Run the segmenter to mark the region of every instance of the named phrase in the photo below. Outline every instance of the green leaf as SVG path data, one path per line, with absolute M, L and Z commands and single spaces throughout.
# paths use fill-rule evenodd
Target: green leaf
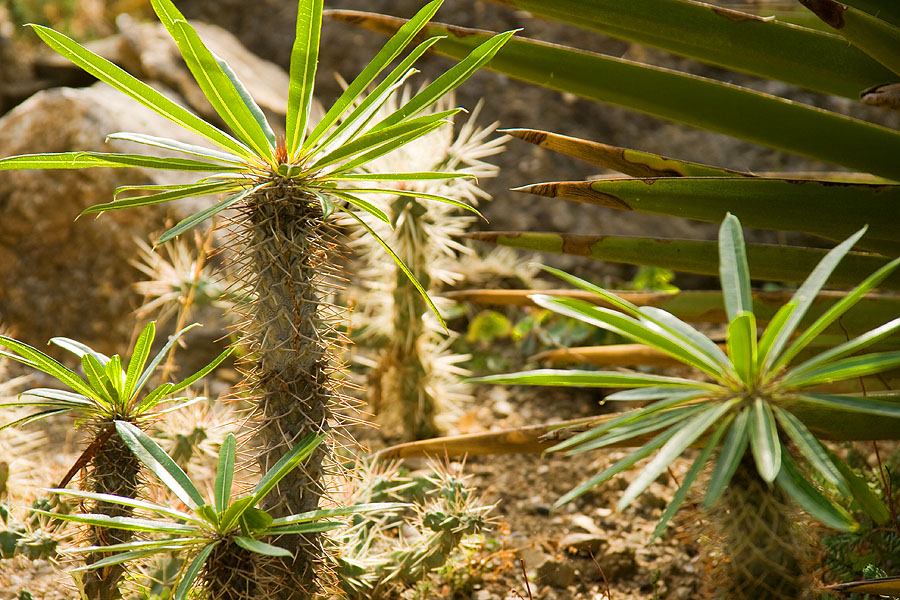
M 269 556 L 284 557 L 290 557 L 294 556 L 288 550 L 259 541 L 252 538 L 240 536 L 234 536 L 233 539 L 236 545 L 249 551 Z
M 579 182 L 551 182 L 519 187 L 515 191 L 621 210 L 674 216 L 718 223 L 732 211 L 746 227 L 787 231 L 799 231 L 841 242 L 865 225 L 870 227 L 858 244 L 860 248 L 893 256 L 900 252 L 900 236 L 895 226 L 897 204 L 900 200 L 900 186 L 893 184 L 850 183 L 801 179 L 763 178 L 698 178 L 671 177 L 654 179 L 608 178 Z
M 107 364 L 110 359 L 104 354 L 95 351 L 86 345 L 73 339 L 62 337 L 51 338 L 50 342 L 59 347 L 71 352 L 80 358 L 87 354 L 92 356 L 101 366 L 101 370 Z
M 567 451 L 567 455 L 572 455 L 597 449 L 625 441 L 632 440 L 634 445 L 640 443 L 640 439 L 648 434 L 661 429 L 672 428 L 678 423 L 688 419 L 698 412 L 702 412 L 704 405 L 686 405 L 664 410 L 658 410 L 650 411 L 641 415 L 636 419 L 632 419 L 611 429 L 604 435 L 582 443 Z M 674 404 L 684 404 L 683 400 Z
M 57 404 L 70 405 L 74 408 L 82 407 L 87 408 L 96 406 L 96 402 L 89 398 L 80 394 L 51 388 L 34 388 L 21 393 L 18 397 L 27 396 L 33 396 L 52 401 L 46 404 Z M 13 402 L 1 402 L 0 406 L 12 406 L 22 404 L 18 401 Z M 46 403 L 42 401 L 41 404 Z
M 755 315 L 751 312 L 741 312 L 732 319 L 728 325 L 727 334 L 727 343 L 728 353 L 737 374 L 747 387 L 752 387 L 756 381 L 758 353 Z
M 160 386 L 149 393 L 138 405 L 136 409 L 136 414 L 143 414 L 149 411 L 157 405 L 162 399 L 171 394 L 174 385 L 171 383 L 165 383 Z
M 235 464 L 235 459 L 236 441 L 233 434 L 229 433 L 223 441 L 219 451 L 215 481 L 214 486 L 214 500 L 216 511 L 221 513 L 225 511 L 230 502 L 230 495 L 233 479 Z
M 708 484 L 704 500 L 704 507 L 709 510 L 721 496 L 744 457 L 749 439 L 749 421 L 751 410 L 745 409 L 739 412 L 729 430 L 720 452 Z
M 436 124 L 457 113 L 461 109 L 453 109 L 419 117 L 385 128 L 363 134 L 340 146 L 317 160 L 310 168 L 317 170 L 347 160 L 356 155 L 373 150 L 399 137 L 428 130 Z M 354 167 L 341 164 L 340 171 Z
M 301 0 L 298 4 L 298 14 L 296 24 L 296 37 L 291 51 L 289 92 L 286 119 L 286 145 L 289 157 L 293 157 L 303 144 L 313 93 L 318 56 L 323 5 L 322 0 Z
M 388 216 L 385 212 L 376 206 L 354 195 L 341 191 L 335 190 L 330 192 L 335 196 L 344 200 L 349 204 L 358 208 L 366 212 L 381 221 L 387 224 L 391 224 L 390 218 Z
M 65 407 L 46 410 L 17 419 L 0 425 L 0 432 L 4 429 L 21 427 L 33 422 L 56 415 L 66 413 L 77 409 L 74 407 Z
M 749 437 L 751 450 L 760 475 L 764 481 L 771 483 L 775 480 L 782 463 L 782 448 L 774 415 L 770 406 L 761 398 L 757 397 L 753 400 L 753 404 L 750 410 L 749 427 Z
M 177 551 L 184 547 L 180 545 L 174 545 L 170 547 L 154 547 L 150 549 L 136 550 L 122 552 L 102 558 L 94 562 L 77 568 L 71 569 L 72 573 L 91 570 L 132 561 L 171 551 Z M 74 551 L 82 551 L 85 549 L 77 549 Z
M 822 93 L 840 95 L 856 100 L 859 90 L 889 80 L 889 72 L 855 48 L 826 33 L 790 25 L 775 19 L 755 16 L 746 12 L 692 1 L 658 0 L 635 3 L 612 0 L 555 0 L 549 3 L 538 0 L 508 0 L 509 4 L 519 9 L 633 42 L 658 48 L 704 62 L 766 78 L 773 78 Z M 770 15 L 775 11 L 765 6 L 763 14 Z M 803 53 L 796 52 L 796 48 L 805 48 Z
M 55 378 L 77 392 L 87 397 L 97 400 L 101 399 L 78 375 L 54 359 L 34 348 L 9 337 L 0 335 L 0 345 L 18 353 L 14 354 L 2 353 L 6 357 L 39 370 Z
M 219 202 L 214 205 L 196 213 L 184 219 L 163 234 L 157 242 L 157 244 L 162 244 L 176 237 L 182 233 L 189 230 L 250 195 L 269 185 L 270 182 L 267 181 L 238 193 Z
M 401 509 L 410 508 L 410 504 L 406 503 L 390 502 L 377 502 L 375 503 L 365 503 L 327 509 L 320 509 L 283 517 L 275 518 L 272 522 L 273 528 L 320 520 L 337 516 L 377 513 L 387 513 Z
M 673 428 L 660 434 L 652 440 L 644 444 L 636 451 L 615 463 L 603 471 L 585 481 L 559 498 L 553 505 L 554 509 L 558 508 L 582 495 L 594 487 L 603 483 L 618 474 L 630 468 L 639 461 L 645 458 L 662 446 L 677 433 L 677 429 Z
M 198 323 L 194 323 L 183 328 L 170 337 L 167 342 L 152 360 L 143 372 L 135 385 L 135 393 L 139 393 L 143 388 L 147 381 L 172 347 L 182 335 L 191 329 L 201 325 Z
M 106 404 L 114 409 L 118 407 L 116 393 L 106 375 L 102 364 L 92 354 L 83 354 L 81 360 L 83 369 L 90 385 Z
M 757 364 L 757 372 L 765 370 L 765 365 L 771 362 L 770 357 L 774 355 L 772 348 L 778 338 L 780 337 L 793 313 L 797 310 L 797 303 L 792 300 L 779 308 L 767 325 L 758 343 Z
M 750 279 L 749 270 L 740 222 L 735 216 L 728 214 L 720 227 L 719 236 L 720 276 L 727 317 L 730 323 L 741 313 L 748 312 L 752 314 L 753 310 L 750 288 Z
M 272 156 L 272 150 L 276 148 L 277 142 L 276 137 L 262 110 L 258 105 L 231 67 L 220 57 L 215 57 L 217 63 L 223 72 L 233 85 L 239 96 L 263 133 L 268 143 L 269 156 Z
M 418 291 L 429 307 L 435 315 L 442 326 L 446 329 L 446 323 L 431 299 L 426 290 L 398 255 L 365 221 L 352 211 L 346 212 L 357 221 L 393 259 L 397 265 L 403 272 Z
M 315 522 L 295 525 L 291 525 L 280 527 L 273 527 L 264 532 L 268 535 L 303 534 L 328 531 L 337 528 L 346 526 L 345 522 L 337 521 L 319 521 Z
M 811 516 L 828 526 L 841 531 L 855 531 L 859 526 L 850 515 L 842 508 L 832 503 L 810 484 L 786 452 L 781 458 L 782 462 L 777 478 L 775 482 Z
M 701 390 L 688 390 L 678 387 L 652 386 L 654 387 L 649 387 L 630 389 L 615 392 L 606 396 L 603 400 L 604 403 L 611 401 L 642 401 L 655 400 L 677 396 L 681 396 L 687 398 L 692 398 L 705 393 Z
M 213 550 L 219 542 L 215 541 L 205 546 L 190 563 L 179 583 L 171 600 L 186 600 L 195 580 L 196 580 L 206 561 Z
M 522 231 L 500 232 L 469 232 L 465 238 L 511 247 L 543 252 L 574 255 L 603 261 L 659 267 L 677 271 L 719 276 L 717 242 L 706 241 L 605 235 L 588 235 Z M 827 253 L 822 249 L 766 244 L 746 244 L 747 254 L 752 278 L 765 281 L 801 282 Z M 857 285 L 866 275 L 885 265 L 889 260 L 876 254 L 850 252 L 834 271 L 830 280 L 832 285 L 851 287 Z M 895 275 L 885 279 L 880 286 L 885 289 L 900 290 L 900 276 Z
M 155 337 L 155 321 L 151 321 L 144 328 L 139 335 L 136 341 L 129 360 L 126 376 L 126 380 L 125 397 L 130 399 L 134 397 L 137 392 L 137 385 L 139 376 L 149 356 L 150 350 Z
M 224 183 L 218 182 L 187 186 L 174 190 L 147 195 L 140 195 L 122 199 L 116 199 L 112 201 L 91 206 L 83 210 L 81 214 L 97 214 L 112 210 L 118 210 L 153 205 L 181 199 L 230 191 L 235 187 L 235 183 Z
M 872 353 L 866 355 L 846 358 L 834 361 L 816 368 L 805 370 L 800 373 L 789 372 L 781 380 L 780 385 L 794 387 L 805 387 L 875 374 L 900 366 L 900 351 Z
M 833 409 L 889 417 L 900 417 L 900 403 L 896 402 L 879 401 L 873 398 L 844 395 L 834 395 L 810 393 L 806 392 L 796 398 L 802 402 Z
M 251 497 L 253 501 L 249 505 L 254 506 L 263 498 L 291 471 L 301 462 L 307 458 L 325 439 L 324 435 L 310 434 L 295 445 L 273 465 L 253 488 Z
M 702 390 L 717 391 L 721 389 L 714 384 L 682 378 L 623 371 L 590 371 L 543 369 L 522 372 L 478 377 L 469 379 L 472 383 L 499 383 L 523 385 L 542 385 L 576 387 L 649 387 L 653 386 L 688 387 Z
M 517 30 L 497 34 L 478 46 L 465 58 L 442 74 L 413 97 L 399 109 L 375 126 L 374 130 L 383 129 L 404 121 L 424 110 L 468 79 L 478 69 L 493 58 L 500 48 L 505 45 Z
M 82 68 L 89 73 L 169 120 L 207 139 L 217 145 L 238 155 L 252 159 L 254 156 L 251 151 L 233 138 L 171 100 L 150 86 L 135 78 L 115 65 L 81 46 L 69 38 L 51 29 L 38 25 L 31 25 L 39 36 L 50 46 L 60 54 Z
M 537 305 L 623 336 L 638 343 L 652 347 L 708 374 L 717 378 L 724 377 L 724 371 L 714 358 L 696 348 L 693 344 L 687 345 L 681 336 L 674 335 L 667 329 L 649 327 L 647 323 L 643 323 L 622 313 L 599 307 L 581 300 L 536 294 L 530 297 Z
M 47 492 L 74 497 L 94 500 L 102 502 L 118 504 L 118 505 L 147 510 L 170 518 L 176 520 L 181 520 L 199 525 L 203 525 L 203 521 L 187 513 L 162 505 L 128 497 L 109 494 L 67 489 L 65 488 L 48 488 Z
M 238 499 L 231 503 L 224 512 L 220 521 L 220 527 L 223 532 L 228 531 L 237 525 L 240 518 L 246 510 L 250 508 L 255 504 L 255 500 L 253 496 L 247 496 Z
M 718 446 L 719 441 L 733 421 L 733 416 L 728 416 L 722 423 L 717 426 L 683 478 L 679 487 L 666 507 L 651 536 L 650 543 L 663 534 L 668 523 L 684 503 L 688 493 L 694 482 L 707 463 L 712 453 Z
M 449 197 L 440 195 L 408 190 L 384 188 L 359 188 L 354 186 L 353 193 L 364 193 L 383 194 L 414 198 L 418 200 L 430 200 L 444 203 L 452 205 L 475 214 L 484 219 L 484 217 L 481 212 L 474 207 L 464 202 L 459 201 Z
M 896 180 L 900 178 L 900 164 L 891 158 L 900 154 L 900 133 L 816 108 L 737 86 L 661 68 L 637 64 L 632 61 L 521 38 L 512 38 L 493 58 L 487 68 L 527 82 L 675 121 L 848 167 L 853 170 L 872 173 Z M 461 57 L 490 36 L 491 32 L 434 24 L 426 27 L 425 35 L 447 35 L 434 46 L 436 51 L 455 58 Z M 333 15 L 382 32 L 396 30 L 401 21 L 390 17 L 333 11 Z M 741 215 L 745 226 L 755 227 Z M 772 211 L 783 218 L 784 210 Z
M 853 306 L 862 299 L 865 294 L 875 287 L 900 265 L 900 258 L 897 258 L 884 266 L 868 277 L 857 287 L 829 308 L 790 345 L 783 353 L 771 370 L 772 373 L 790 363 L 792 359 L 820 334 L 824 329 L 837 320 Z
M 234 352 L 235 348 L 231 346 L 221 353 L 211 362 L 187 378 L 176 384 L 169 393 L 175 393 L 184 389 L 206 376 L 222 363 L 228 357 Z
M 107 135 L 107 139 L 117 139 L 165 149 L 177 152 L 198 156 L 242 168 L 244 162 L 241 157 L 233 154 L 183 142 L 179 140 L 129 132 L 118 132 Z M 125 186 L 126 189 L 134 186 Z
M 210 104 L 216 112 L 241 141 L 255 151 L 254 160 L 263 159 L 271 163 L 273 154 L 265 133 L 233 83 L 220 66 L 219 61 L 205 45 L 193 27 L 188 23 L 170 0 L 151 0 L 152 7 L 178 47 L 182 57 Z
M 708 406 L 701 410 L 694 413 L 689 419 L 685 419 L 680 426 L 672 427 L 678 431 L 660 449 L 659 453 L 650 461 L 632 481 L 623 494 L 617 505 L 618 510 L 623 510 L 635 499 L 693 443 L 732 408 L 740 399 L 734 399 L 716 406 Z
M 271 526 L 273 522 L 273 517 L 267 512 L 257 508 L 249 507 L 240 515 L 240 521 L 243 530 L 256 533 L 263 532 Z
M 329 175 L 328 178 L 333 181 L 419 181 L 444 180 L 458 178 L 472 178 L 472 174 L 466 173 L 426 172 L 401 172 L 397 173 L 359 173 L 336 175 L 335 176 Z M 368 162 L 360 160 L 360 162 Z M 398 143 L 398 146 L 403 145 Z
M 867 482 L 861 477 L 841 459 L 829 451 L 829 455 L 847 483 L 855 500 L 866 514 L 872 518 L 878 525 L 883 525 L 891 519 L 891 515 L 881 498 L 870 489 Z
M 0 170 L 47 169 L 77 169 L 101 167 L 110 168 L 140 167 L 160 170 L 213 172 L 220 171 L 237 171 L 238 167 L 183 158 L 164 158 L 141 155 L 136 155 L 79 151 L 71 152 L 22 155 L 0 159 Z
M 778 422 L 799 451 L 819 473 L 845 496 L 851 496 L 851 491 L 840 470 L 831 459 L 828 452 L 818 440 L 795 415 L 777 406 L 773 406 L 773 411 Z
M 116 421 L 116 429 L 121 439 L 141 461 L 150 470 L 185 504 L 195 510 L 206 503 L 186 474 L 177 464 L 159 445 L 143 432 L 132 424 L 122 421 Z
M 900 317 L 882 325 L 840 345 L 833 347 L 798 365 L 789 372 L 789 377 L 799 377 L 830 362 L 857 352 L 889 336 L 900 328 Z
M 780 327 L 770 349 L 765 364 L 765 368 L 773 365 L 805 315 L 831 274 L 844 257 L 866 232 L 868 227 L 864 227 L 830 251 L 818 264 L 801 286 L 797 290 L 791 300 L 796 306 L 796 310 L 792 311 L 785 321 Z
M 49 512 L 37 509 L 31 509 L 36 513 L 48 516 L 54 519 L 94 526 L 112 528 L 121 530 L 136 531 L 158 534 L 196 534 L 196 528 L 189 525 L 149 519 L 118 516 L 114 517 L 102 514 L 85 514 Z
M 444 0 L 432 0 L 397 31 L 345 90 L 314 129 L 302 146 L 306 149 L 319 140 L 326 130 L 331 127 L 369 86 L 391 61 L 395 59 L 429 20 L 433 17 Z M 431 39 L 422 43 L 412 54 L 408 64 L 402 64 L 396 69 L 403 74 L 421 54 L 437 40 Z M 377 88 L 371 95 L 378 95 Z

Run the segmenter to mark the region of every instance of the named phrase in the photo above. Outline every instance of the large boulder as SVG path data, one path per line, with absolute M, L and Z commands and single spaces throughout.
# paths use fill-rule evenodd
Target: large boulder
M 96 219 L 90 217 L 76 218 L 85 207 L 111 200 L 116 187 L 129 184 L 168 184 L 188 182 L 195 176 L 135 168 L 114 169 L 98 168 L 84 170 L 28 171 L 0 171 L 0 320 L 24 341 L 41 347 L 51 336 L 70 336 L 108 352 L 124 350 L 134 325 L 133 311 L 139 300 L 130 287 L 141 276 L 129 263 L 137 254 L 134 238 L 149 239 L 192 211 L 211 202 L 209 198 L 107 213 Z M 194 144 L 203 141 L 106 85 L 100 84 L 80 89 L 61 88 L 39 92 L 0 119 L 0 157 L 20 154 L 82 150 L 135 153 L 147 151 L 136 144 L 115 140 L 104 141 L 107 134 L 124 130 L 180 139 Z

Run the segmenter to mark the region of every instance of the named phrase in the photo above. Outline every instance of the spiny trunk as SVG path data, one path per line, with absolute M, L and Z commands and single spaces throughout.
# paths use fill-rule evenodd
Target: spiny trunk
M 135 498 L 138 490 L 141 465 L 139 461 L 114 431 L 98 448 L 89 463 L 86 486 L 87 491 Z M 95 600 L 116 600 L 122 597 L 118 587 L 125 570 L 124 566 L 120 564 L 87 571 L 82 579 L 86 597 Z M 88 535 L 88 542 L 92 545 L 100 545 L 104 546 L 129 542 L 132 537 L 132 532 L 102 527 L 92 527 Z M 94 503 L 91 512 L 112 516 L 131 516 L 133 509 L 117 504 L 99 501 Z M 109 429 L 114 426 L 110 423 L 102 423 L 93 428 L 99 436 L 107 434 Z M 103 553 L 91 553 L 85 561 L 90 564 L 110 555 Z
M 437 403 L 428 386 L 429 369 L 426 356 L 424 317 L 429 308 L 419 292 L 406 275 L 396 267 L 393 297 L 393 318 L 394 338 L 385 350 L 377 368 L 370 377 L 373 404 L 382 424 L 389 430 L 396 428 L 395 423 L 401 426 L 403 435 L 408 439 L 425 439 L 438 436 L 441 432 L 436 422 Z M 394 236 L 400 240 L 396 245 L 400 257 L 425 289 L 429 288 L 431 281 L 426 253 L 427 241 L 422 219 L 426 209 L 417 202 L 403 198 L 401 203 L 395 204 L 394 210 L 399 212 Z
M 244 329 L 255 363 L 248 377 L 252 392 L 258 401 L 259 424 L 256 431 L 260 467 L 264 473 L 294 445 L 308 435 L 327 432 L 337 396 L 330 374 L 334 328 L 323 302 L 323 288 L 332 272 L 329 256 L 335 247 L 333 229 L 324 222 L 318 201 L 286 181 L 253 195 L 245 205 L 239 238 L 245 253 L 245 281 L 249 283 L 255 295 Z M 263 508 L 277 518 L 316 509 L 323 491 L 323 465 L 328 452 L 326 442 L 295 470 L 282 479 L 276 491 L 270 493 Z M 291 579 L 274 592 L 276 598 L 307 599 L 316 591 L 315 565 L 322 559 L 318 535 L 288 536 L 275 542 L 294 553 Z
M 811 582 L 804 567 L 807 559 L 806 537 L 799 528 L 797 514 L 790 500 L 778 486 L 771 486 L 761 479 L 750 455 L 744 457 L 714 513 L 715 524 L 722 537 L 725 562 L 718 567 L 715 598 L 731 600 L 797 600 L 810 597 Z

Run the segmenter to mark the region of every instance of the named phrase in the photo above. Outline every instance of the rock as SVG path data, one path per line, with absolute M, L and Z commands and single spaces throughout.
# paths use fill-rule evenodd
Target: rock
M 574 566 L 566 560 L 549 559 L 539 566 L 536 571 L 536 578 L 539 584 L 561 588 L 565 588 L 573 584 L 576 579 L 576 572 Z
M 615 581 L 628 579 L 634 576 L 638 569 L 638 565 L 633 547 L 625 547 L 623 549 L 607 553 L 601 558 L 597 558 L 601 568 L 609 581 Z
M 609 543 L 605 536 L 587 533 L 573 533 L 565 536 L 559 542 L 559 546 L 560 550 L 568 553 L 585 555 L 598 556 L 604 553 L 609 546 Z
M 131 313 L 139 300 L 130 288 L 140 275 L 128 262 L 136 256 L 135 237 L 145 239 L 173 224 L 174 220 L 209 204 L 209 198 L 108 213 L 97 219 L 87 217 L 75 220 L 84 207 L 111 200 L 115 187 L 127 184 L 167 184 L 191 182 L 193 175 L 132 168 L 83 170 L 27 171 L 0 171 L 0 321 L 12 329 L 21 340 L 42 348 L 51 336 L 73 337 L 104 352 L 124 352 L 135 323 Z M 106 85 L 98 84 L 88 88 L 75 89 L 61 88 L 38 93 L 0 119 L 0 156 L 33 153 L 81 150 L 131 152 L 146 152 L 139 144 L 115 140 L 104 143 L 106 134 L 124 130 L 177 138 L 196 144 L 206 143 Z
M 218 116 L 208 102 L 184 62 L 176 45 L 160 22 L 139 23 L 124 13 L 115 21 L 121 33 L 84 44 L 87 48 L 106 59 L 119 65 L 141 80 L 159 82 L 177 93 L 197 112 L 208 119 L 218 120 Z M 289 82 L 288 74 L 274 63 L 262 59 L 249 52 L 232 34 L 218 26 L 199 22 L 191 22 L 206 45 L 229 65 L 257 103 L 266 113 L 276 132 L 283 132 L 283 118 L 286 110 Z M 37 64 L 39 70 L 56 72 L 58 80 L 67 71 L 82 71 L 57 53 L 41 57 Z

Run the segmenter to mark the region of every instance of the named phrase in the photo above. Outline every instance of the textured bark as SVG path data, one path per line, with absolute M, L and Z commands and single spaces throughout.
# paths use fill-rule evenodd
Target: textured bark
M 136 498 L 140 482 L 141 463 L 114 432 L 99 446 L 89 464 L 86 485 L 87 491 Z M 119 583 L 125 571 L 125 567 L 121 564 L 87 571 L 82 579 L 86 597 L 98 600 L 117 600 L 122 597 L 119 588 Z M 132 537 L 132 532 L 104 527 L 92 527 L 88 534 L 89 545 L 110 545 L 128 542 Z M 118 504 L 98 501 L 91 508 L 90 512 L 113 516 L 131 516 L 133 509 Z M 111 554 L 97 552 L 88 555 L 86 563 L 91 564 Z M 113 427 L 110 422 L 96 426 L 98 437 L 105 434 L 108 428 Z
M 333 362 L 329 351 L 335 336 L 331 309 L 323 301 L 332 271 L 330 256 L 335 247 L 333 230 L 323 219 L 318 201 L 286 180 L 251 197 L 244 207 L 242 218 L 238 222 L 238 239 L 245 257 L 243 281 L 248 282 L 256 298 L 248 310 L 244 330 L 254 363 L 248 377 L 252 394 L 257 398 L 259 423 L 255 433 L 260 452 L 258 461 L 264 473 L 294 445 L 308 435 L 328 432 L 333 408 L 340 397 L 330 376 Z M 323 490 L 322 478 L 324 462 L 329 451 L 325 442 L 303 463 L 283 479 L 276 490 L 269 494 L 262 508 L 279 517 L 317 509 Z M 316 591 L 315 565 L 322 559 L 318 534 L 305 536 L 288 536 L 273 542 L 295 553 L 291 575 L 272 591 L 273 597 L 306 600 Z
M 789 499 L 780 488 L 768 484 L 760 478 L 752 458 L 748 454 L 737 469 L 714 514 L 714 525 L 722 536 L 724 560 L 715 574 L 715 597 L 730 600 L 758 600 L 762 598 L 773 600 L 796 600 L 811 597 L 811 581 L 806 568 L 808 559 L 806 535 L 800 530 L 798 516 Z

